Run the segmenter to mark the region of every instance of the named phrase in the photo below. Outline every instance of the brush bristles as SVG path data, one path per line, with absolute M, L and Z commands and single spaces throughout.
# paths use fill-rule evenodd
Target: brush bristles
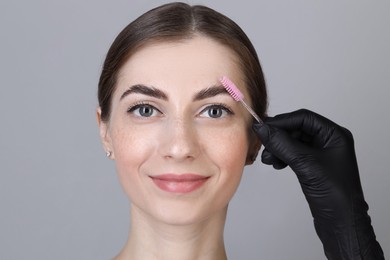
M 236 87 L 234 83 L 231 81 L 225 76 L 223 76 L 220 80 L 220 81 L 229 94 L 232 96 L 235 101 L 239 101 L 243 100 L 243 96 L 244 97 L 240 90 Z

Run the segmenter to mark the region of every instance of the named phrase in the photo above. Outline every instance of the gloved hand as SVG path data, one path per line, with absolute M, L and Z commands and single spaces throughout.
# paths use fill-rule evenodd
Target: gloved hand
M 375 236 L 368 213 L 368 206 L 364 199 L 360 181 L 352 134 L 348 130 L 313 112 L 306 110 L 301 110 L 281 115 L 266 119 L 264 125 L 255 124 L 253 128 L 257 133 L 265 148 L 262 154 L 262 163 L 273 165 L 275 169 L 282 169 L 288 165 L 295 172 L 308 203 L 313 217 L 316 231 L 323 244 L 325 253 L 328 259 L 384 259 L 383 252 Z

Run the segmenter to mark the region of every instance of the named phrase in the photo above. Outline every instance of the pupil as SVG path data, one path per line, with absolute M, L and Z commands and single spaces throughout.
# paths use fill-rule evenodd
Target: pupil
M 208 112 L 208 113 L 210 117 L 215 118 L 220 117 L 222 113 L 221 109 L 217 108 L 211 108 Z
M 153 111 L 154 110 L 150 107 L 146 106 L 140 108 L 140 113 L 142 116 L 149 117 L 152 115 Z

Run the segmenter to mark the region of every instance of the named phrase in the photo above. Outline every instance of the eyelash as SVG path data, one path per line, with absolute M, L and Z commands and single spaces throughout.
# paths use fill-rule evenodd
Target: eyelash
M 162 112 L 154 106 L 147 102 L 143 101 L 139 102 L 138 102 L 130 106 L 127 110 L 128 113 L 132 113 L 136 110 L 142 107 L 148 106 L 149 107 L 158 112 L 162 114 Z
M 213 108 L 221 109 L 227 113 L 227 115 L 234 115 L 233 111 L 229 107 L 224 104 L 220 103 L 215 103 L 217 104 L 211 104 L 204 108 L 200 113 L 201 114 Z M 218 119 L 220 118 L 216 118 L 214 119 Z
M 234 115 L 234 113 L 231 108 L 224 104 L 220 103 L 214 103 L 216 104 L 211 104 L 204 108 L 199 114 L 201 114 L 213 108 L 221 109 L 229 115 Z M 155 110 L 159 113 L 163 114 L 161 111 L 154 106 L 147 102 L 143 101 L 139 102 L 138 102 L 130 106 L 127 110 L 128 113 L 133 113 L 139 108 L 147 106 Z M 218 119 L 220 118 L 216 118 L 214 119 Z

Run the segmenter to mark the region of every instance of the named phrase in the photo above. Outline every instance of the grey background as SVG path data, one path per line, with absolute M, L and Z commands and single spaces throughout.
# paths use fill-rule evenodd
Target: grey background
M 0 207 L 0 259 L 110 259 L 120 250 L 127 237 L 129 210 L 128 202 L 117 181 L 113 162 L 107 160 L 100 144 L 95 118 L 96 88 L 102 62 L 110 44 L 119 31 L 132 20 L 147 10 L 167 1 L 107 1 L 77 0 L 57 1 L 42 0 L 28 1 L 2 1 L 0 3 L 0 117 Z M 390 1 L 202 1 L 189 2 L 209 5 L 232 18 L 248 33 L 258 51 L 267 80 L 270 98 L 270 116 L 304 107 L 316 111 L 349 128 L 354 133 L 363 186 L 377 236 L 388 259 L 390 250 L 389 199 L 390 195 L 389 154 L 390 141 L 388 135 L 389 130 L 390 32 Z M 293 173 L 288 169 L 278 172 L 258 161 L 253 166 L 246 168 L 242 183 L 231 204 L 225 233 L 227 250 L 231 259 L 325 259 L 319 239 L 316 237 L 308 207 Z

